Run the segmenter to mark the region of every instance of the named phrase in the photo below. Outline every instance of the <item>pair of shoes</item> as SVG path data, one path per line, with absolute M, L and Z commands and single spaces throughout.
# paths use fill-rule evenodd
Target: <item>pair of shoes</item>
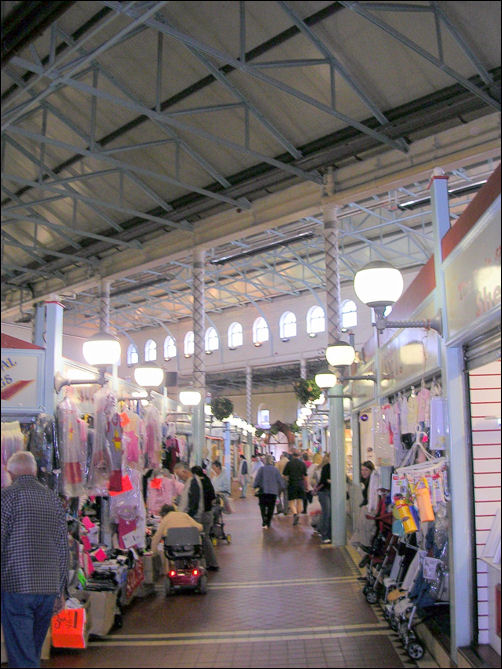
M 363 568 L 370 560 L 370 556 L 366 554 L 358 564 L 359 569 L 360 568 Z
M 332 543 L 331 539 L 324 539 L 320 542 L 323 544 L 330 544 Z
M 265 524 L 261 526 L 263 527 L 261 528 L 265 529 L 269 529 L 269 526 Z
M 299 521 L 299 517 L 298 514 L 294 514 L 293 522 L 293 526 L 297 525 Z
M 219 570 L 219 566 L 208 566 L 207 569 L 209 571 L 217 571 Z
M 245 495 L 241 495 L 240 498 L 246 498 L 246 496 Z
M 302 511 L 302 515 L 306 515 L 307 513 L 307 511 Z

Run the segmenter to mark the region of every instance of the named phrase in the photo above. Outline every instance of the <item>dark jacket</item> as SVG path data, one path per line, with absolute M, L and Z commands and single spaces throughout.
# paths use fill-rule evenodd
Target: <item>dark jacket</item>
M 202 484 L 204 501 L 204 511 L 210 511 L 212 507 L 213 502 L 216 498 L 215 490 L 211 481 L 207 475 L 204 474 L 198 478 L 200 478 Z
M 331 483 L 327 480 L 330 479 L 330 463 L 326 463 L 322 468 L 319 482 L 318 487 L 318 491 L 322 490 L 329 491 L 331 487 Z

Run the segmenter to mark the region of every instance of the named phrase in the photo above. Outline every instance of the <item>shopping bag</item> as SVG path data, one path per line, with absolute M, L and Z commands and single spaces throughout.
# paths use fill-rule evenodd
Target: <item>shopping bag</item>
M 421 523 L 422 522 L 427 522 L 434 521 L 435 517 L 431 501 L 431 498 L 429 486 L 425 477 L 423 477 L 416 486 L 415 491 L 415 497 Z
M 395 499 L 395 507 L 398 518 L 400 519 L 403 525 L 405 533 L 407 534 L 415 532 L 418 528 L 412 513 L 408 504 L 402 499 Z
M 85 636 L 86 614 L 85 607 L 75 609 L 64 609 L 52 618 L 51 624 L 52 638 L 52 644 L 54 647 L 67 648 L 86 648 L 86 642 Z

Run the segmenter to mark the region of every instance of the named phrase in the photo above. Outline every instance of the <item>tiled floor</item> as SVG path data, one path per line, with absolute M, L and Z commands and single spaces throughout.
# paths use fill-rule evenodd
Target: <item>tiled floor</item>
M 317 667 L 394 667 L 417 666 L 401 650 L 391 631 L 366 601 L 357 578 L 359 572 L 346 549 L 321 546 L 308 523 L 308 516 L 301 516 L 300 524 L 293 528 L 291 516 L 275 516 L 270 530 L 262 530 L 256 497 L 233 499 L 235 514 L 224 516 L 226 531 L 232 534 L 232 544 L 221 543 L 217 549 L 220 571 L 209 573 L 209 591 L 205 596 L 190 591 L 165 599 L 160 582 L 154 595 L 134 600 L 125 612 L 123 627 L 100 639 L 90 642 L 88 648 L 81 651 L 53 650 L 50 660 L 43 663 L 44 667 Z

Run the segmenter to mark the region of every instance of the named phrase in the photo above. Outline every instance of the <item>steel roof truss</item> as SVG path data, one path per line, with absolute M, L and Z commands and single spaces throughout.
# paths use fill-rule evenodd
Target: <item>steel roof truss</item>
M 501 105 L 497 101 L 451 67 L 426 50 L 384 21 L 368 12 L 359 2 L 341 0 L 341 4 L 348 8 L 375 25 L 418 54 L 443 72 L 447 74 L 469 91 L 478 97 L 484 102 L 498 111 L 501 109 Z M 466 45 L 466 41 L 460 38 L 460 34 L 455 27 L 456 36 L 454 36 L 466 56 L 472 61 L 472 50 L 465 51 Z M 448 26 L 450 33 L 453 27 L 449 21 Z

